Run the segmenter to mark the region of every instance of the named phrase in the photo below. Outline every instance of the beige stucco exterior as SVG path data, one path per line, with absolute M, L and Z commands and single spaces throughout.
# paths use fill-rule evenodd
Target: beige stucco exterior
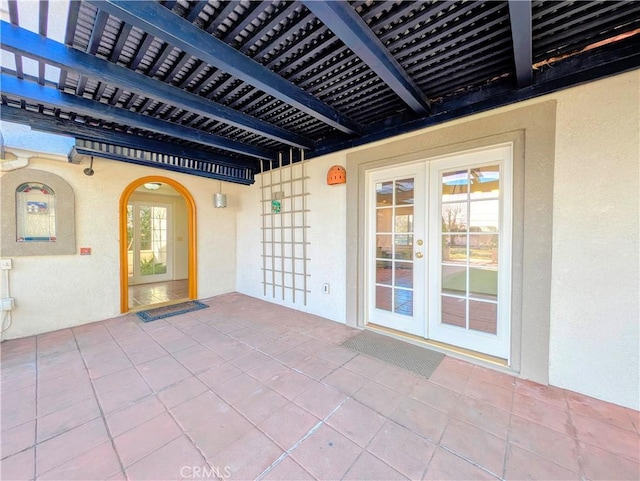
M 640 408 L 639 268 L 640 72 L 636 71 L 365 146 L 311 160 L 307 165 L 309 222 L 309 297 L 307 305 L 265 297 L 268 301 L 280 303 L 337 321 L 358 325 L 358 222 L 352 221 L 359 208 L 358 179 L 367 160 L 381 159 L 396 162 L 441 149 L 447 151 L 511 136 L 521 148 L 520 173 L 515 176 L 515 225 L 522 227 L 515 238 L 514 267 L 522 276 L 514 278 L 514 305 L 520 317 L 513 330 L 514 361 L 509 368 L 518 375 L 559 386 L 636 409 Z M 134 180 L 159 171 L 97 158 L 94 177 L 83 176 L 84 165 L 71 165 L 62 156 L 58 160 L 31 158 L 29 168 L 49 171 L 63 177 L 75 193 L 76 247 L 92 246 L 92 255 L 12 257 L 11 294 L 16 300 L 12 326 L 3 338 L 21 337 L 119 315 L 118 201 L 124 189 Z M 260 178 L 251 187 L 223 184 L 229 200 L 227 209 L 214 209 L 212 197 L 219 183 L 205 179 L 171 173 L 193 196 L 197 205 L 198 293 L 199 299 L 234 290 L 262 298 Z M 334 163 L 347 167 L 348 185 L 326 185 L 326 172 Z M 330 284 L 330 294 L 322 294 L 322 284 Z M 11 215 L 2 205 L 2 216 Z

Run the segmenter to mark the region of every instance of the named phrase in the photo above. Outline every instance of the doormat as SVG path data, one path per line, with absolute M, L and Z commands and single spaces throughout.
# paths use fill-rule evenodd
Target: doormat
M 433 373 L 445 356 L 444 354 L 435 351 L 384 335 L 367 330 L 365 330 L 360 333 L 343 342 L 341 345 L 354 351 L 365 354 L 428 378 Z
M 197 301 L 187 301 L 182 303 L 165 306 L 137 312 L 136 314 L 144 323 L 179 315 L 193 311 L 209 307 L 208 305 Z

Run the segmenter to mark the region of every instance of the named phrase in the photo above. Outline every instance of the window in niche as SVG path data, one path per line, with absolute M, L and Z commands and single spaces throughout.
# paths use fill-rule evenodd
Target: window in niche
M 34 182 L 20 184 L 16 190 L 16 242 L 56 242 L 56 196 L 52 188 L 45 184 Z

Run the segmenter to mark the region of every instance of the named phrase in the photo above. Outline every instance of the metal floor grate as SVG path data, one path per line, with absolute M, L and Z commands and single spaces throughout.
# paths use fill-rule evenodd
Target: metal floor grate
M 445 356 L 444 354 L 384 335 L 365 330 L 342 343 L 342 346 L 378 359 L 402 368 L 428 378 L 433 373 Z

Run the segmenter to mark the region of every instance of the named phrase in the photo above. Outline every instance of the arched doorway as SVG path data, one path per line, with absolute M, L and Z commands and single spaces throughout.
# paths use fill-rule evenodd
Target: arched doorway
M 186 188 L 174 180 L 163 176 L 147 176 L 134 181 L 126 187 L 121 195 L 119 209 L 120 217 L 119 222 L 120 244 L 120 276 L 121 312 L 125 313 L 131 309 L 129 301 L 129 284 L 131 276 L 130 267 L 130 252 L 128 239 L 130 235 L 128 228 L 128 211 L 132 195 L 143 186 L 147 185 L 168 186 L 177 192 L 185 203 L 187 222 L 186 228 L 187 238 L 187 282 L 189 299 L 195 299 L 197 294 L 196 251 L 197 247 L 196 240 L 196 212 L 195 201 Z

